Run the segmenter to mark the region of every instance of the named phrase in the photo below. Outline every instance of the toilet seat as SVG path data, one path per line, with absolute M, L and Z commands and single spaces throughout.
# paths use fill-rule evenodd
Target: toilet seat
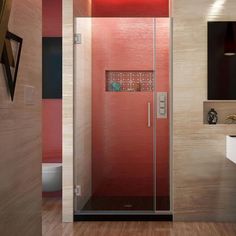
M 42 186 L 43 192 L 53 192 L 60 191 L 62 188 L 62 163 L 42 163 Z
M 42 163 L 42 171 L 45 172 L 52 172 L 57 171 L 58 167 L 60 170 L 62 167 L 62 163 Z

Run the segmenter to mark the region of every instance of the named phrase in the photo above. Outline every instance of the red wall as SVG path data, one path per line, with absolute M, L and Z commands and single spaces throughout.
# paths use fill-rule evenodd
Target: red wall
M 93 194 L 99 196 L 153 196 L 153 128 L 147 128 L 147 102 L 153 103 L 153 93 L 149 92 L 105 92 L 105 70 L 153 70 L 153 19 L 149 18 L 98 18 L 93 20 L 92 28 L 93 32 L 93 39 L 92 39 L 93 51 L 92 57 L 93 63 L 93 79 L 92 128 L 93 126 L 92 135 L 93 146 L 92 161 L 92 178 Z M 169 172 L 168 168 L 169 162 L 169 128 L 168 119 L 157 119 L 157 164 L 158 176 L 157 181 L 158 195 L 165 196 L 169 194 Z M 157 60 L 158 64 L 157 69 L 157 91 L 169 91 L 169 56 L 168 51 L 169 23 L 168 19 L 158 20 L 157 33 Z
M 62 99 L 43 99 L 42 108 L 42 114 L 43 118 L 42 121 L 42 148 L 43 153 L 42 162 L 62 162 Z M 42 2 L 43 10 L 42 15 L 43 13 L 43 37 L 62 37 L 62 0 L 43 0 Z
M 169 16 L 169 0 L 93 0 L 92 3 L 92 15 L 96 17 L 110 17 L 108 16 L 117 17 L 133 17 L 137 16 L 148 17 L 165 17 Z
M 43 151 L 42 149 L 43 155 L 43 162 L 47 162 L 51 163 L 56 162 L 61 162 L 62 158 L 62 104 L 62 100 L 60 99 L 43 99 L 42 107 L 43 123 L 43 134 L 42 139 Z
M 42 33 L 43 37 L 61 37 L 62 35 L 62 0 L 43 0 L 42 3 L 42 8 L 43 26 L 43 31 Z
M 93 33 L 92 46 L 93 44 L 92 63 L 92 75 L 93 79 L 92 88 L 93 99 L 92 106 L 92 143 L 93 147 L 92 164 L 92 178 L 93 194 L 100 196 L 153 196 L 153 151 L 152 147 L 153 139 L 153 129 L 147 128 L 147 101 L 152 102 L 153 98 L 152 92 L 105 92 L 105 70 L 153 70 L 153 20 L 150 18 L 97 18 L 93 20 L 92 29 Z

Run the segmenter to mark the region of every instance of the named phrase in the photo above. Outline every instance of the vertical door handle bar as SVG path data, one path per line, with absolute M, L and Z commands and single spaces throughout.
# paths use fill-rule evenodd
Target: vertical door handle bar
M 149 129 L 151 126 L 151 104 L 152 103 L 148 102 L 148 106 L 147 109 L 148 107 L 147 113 L 148 111 L 148 121 L 147 124 Z

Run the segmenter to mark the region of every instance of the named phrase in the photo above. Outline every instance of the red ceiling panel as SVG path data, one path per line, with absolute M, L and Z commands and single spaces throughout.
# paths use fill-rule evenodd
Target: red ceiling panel
M 92 15 L 96 17 L 168 17 L 169 15 L 169 0 L 93 0 L 92 9 Z

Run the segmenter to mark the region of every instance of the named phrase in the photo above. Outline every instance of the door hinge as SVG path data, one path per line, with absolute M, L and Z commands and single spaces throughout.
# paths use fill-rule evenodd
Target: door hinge
M 75 196 L 81 196 L 81 186 L 80 185 L 76 185 L 74 189 L 74 192 Z
M 80 33 L 76 34 L 74 34 L 74 43 L 77 44 L 82 44 L 82 34 Z

